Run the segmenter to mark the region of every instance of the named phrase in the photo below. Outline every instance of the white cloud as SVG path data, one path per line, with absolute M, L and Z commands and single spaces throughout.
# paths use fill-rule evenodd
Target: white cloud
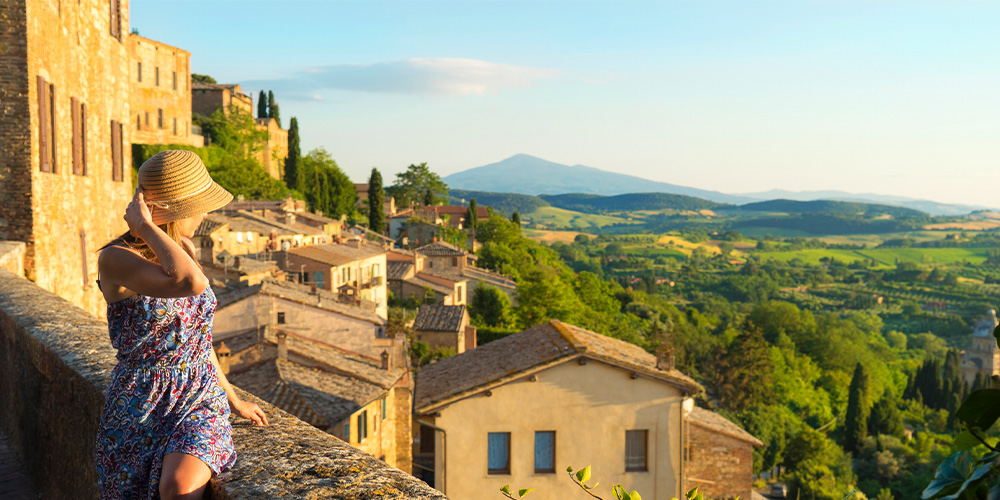
M 504 89 L 533 87 L 536 81 L 557 76 L 558 71 L 552 69 L 536 68 L 496 63 L 471 59 L 449 58 L 412 58 L 404 60 L 366 64 L 344 64 L 309 67 L 293 77 L 279 80 L 247 82 L 246 87 L 277 88 L 315 100 L 319 90 L 328 89 L 383 93 L 455 95 L 473 95 L 493 93 Z

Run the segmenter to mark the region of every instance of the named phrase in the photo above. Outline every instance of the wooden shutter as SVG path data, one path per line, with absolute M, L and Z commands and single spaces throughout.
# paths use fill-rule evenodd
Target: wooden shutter
M 110 34 L 116 38 L 121 39 L 121 23 L 120 0 L 109 0 L 110 13 L 109 17 L 110 21 Z
M 49 142 L 50 138 L 49 127 L 50 123 L 48 91 L 49 87 L 44 77 L 38 76 L 36 80 L 37 84 L 36 86 L 38 101 L 37 120 L 38 118 L 38 137 L 40 170 L 44 172 L 51 172 L 51 164 L 49 154 L 51 149 Z
M 80 130 L 81 158 L 81 175 L 87 176 L 87 108 L 86 103 L 80 103 L 80 120 L 81 126 Z
M 81 175 L 81 148 L 80 135 L 81 123 L 79 99 L 73 96 L 71 100 L 72 138 L 72 166 L 73 174 L 77 175 Z
M 52 173 L 57 173 L 58 162 L 57 161 L 58 156 L 56 118 L 57 114 L 56 101 L 57 103 L 56 92 L 56 88 L 54 84 L 49 84 L 49 120 L 50 142 L 50 164 Z
M 112 181 L 122 181 L 122 173 L 120 167 L 120 160 L 121 146 L 119 142 L 118 123 L 116 120 L 111 120 L 111 154 L 112 176 Z

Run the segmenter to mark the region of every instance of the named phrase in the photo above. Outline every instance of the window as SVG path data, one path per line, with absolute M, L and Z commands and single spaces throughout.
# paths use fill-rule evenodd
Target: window
M 157 125 L 159 129 L 163 129 L 164 127 L 164 121 L 163 112 L 162 108 L 157 110 L 158 112 Z
M 358 437 L 358 442 L 360 443 L 364 441 L 367 437 L 367 410 L 363 410 L 357 417 Z
M 535 454 L 534 463 L 535 473 L 555 473 L 555 431 L 537 431 L 535 434 Z
M 137 65 L 137 80 L 138 82 L 142 82 L 142 62 L 138 62 Z M 147 122 L 148 124 L 148 119 Z
M 384 397 L 381 401 L 382 420 L 386 420 L 387 410 L 387 402 L 385 398 Z
M 419 453 L 434 453 L 435 449 L 435 431 L 433 428 L 425 426 L 421 426 L 420 431 Z
M 317 286 L 322 288 L 324 284 L 325 279 L 323 271 L 314 271 L 312 276 L 312 280 Z
M 488 474 L 510 474 L 510 432 L 500 432 L 498 433 L 488 433 Z
M 144 112 L 145 118 L 145 127 L 147 127 L 147 129 L 150 125 L 150 116 L 148 111 L 146 112 Z
M 115 120 L 111 120 L 111 146 L 112 180 L 120 182 L 124 180 L 123 173 L 123 127 L 121 123 Z
M 177 72 L 175 71 L 173 72 L 172 73 L 172 86 L 173 90 L 177 90 Z
M 637 471 L 647 471 L 647 442 L 648 430 L 627 430 L 626 435 L 625 458 L 625 468 L 626 472 Z
M 137 131 L 141 130 L 142 119 L 140 114 L 137 114 L 136 117 L 136 129 Z
M 77 175 L 86 175 L 87 158 L 86 137 L 86 104 L 74 97 L 71 101 L 72 134 L 73 168 L 73 173 Z
M 452 260 L 452 266 L 454 267 L 458 267 L 458 259 L 457 257 L 453 257 Z
M 285 312 L 278 312 L 277 315 L 277 323 L 280 324 L 285 324 L 286 320 Z
M 160 84 L 160 76 L 159 67 L 155 67 L 155 86 L 159 86 Z
M 120 0 L 109 0 L 110 14 L 110 27 L 109 31 L 112 36 L 120 41 L 121 39 L 121 19 Z
M 348 443 L 352 442 L 351 441 L 351 432 L 350 421 L 349 419 L 346 423 L 345 421 L 344 430 L 344 440 Z
M 236 232 L 236 239 L 238 243 L 242 243 L 243 241 L 243 233 L 241 232 Z
M 48 83 L 44 77 L 38 76 L 36 80 L 37 85 L 38 109 L 39 165 L 42 172 L 56 173 L 56 154 L 57 150 L 56 143 L 56 92 L 55 85 Z
M 433 261 L 429 261 L 428 264 L 428 268 L 433 268 Z
M 178 123 L 177 118 L 173 118 L 173 134 L 176 135 L 178 134 Z

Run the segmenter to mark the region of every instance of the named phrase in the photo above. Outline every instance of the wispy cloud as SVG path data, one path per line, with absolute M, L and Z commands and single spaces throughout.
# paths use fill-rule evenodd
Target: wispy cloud
M 473 95 L 494 93 L 504 89 L 533 87 L 537 81 L 558 76 L 558 70 L 518 66 L 471 59 L 449 58 L 411 58 L 397 61 L 363 64 L 342 64 L 310 67 L 291 77 L 283 79 L 247 82 L 247 88 L 280 88 L 306 99 L 320 99 L 318 92 L 327 89 L 382 93 L 454 95 Z

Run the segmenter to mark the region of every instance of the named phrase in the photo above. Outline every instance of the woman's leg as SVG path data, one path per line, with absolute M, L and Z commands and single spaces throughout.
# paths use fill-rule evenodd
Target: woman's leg
M 159 488 L 161 500 L 201 500 L 206 486 L 212 475 L 211 469 L 201 460 L 195 456 L 182 453 L 169 453 L 164 456 Z

